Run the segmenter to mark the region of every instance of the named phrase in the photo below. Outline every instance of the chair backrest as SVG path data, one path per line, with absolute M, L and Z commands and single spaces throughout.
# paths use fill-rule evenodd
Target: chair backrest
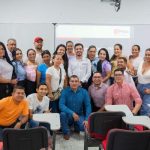
M 3 142 L 4 150 L 40 150 L 42 148 L 48 148 L 48 136 L 46 128 L 40 127 L 36 128 L 28 129 L 27 130 L 23 129 L 16 129 L 10 128 L 4 129 L 3 136 Z
M 126 115 L 122 112 L 95 112 L 90 115 L 88 120 L 89 126 L 88 133 L 89 131 L 90 136 L 96 138 L 100 138 L 102 140 L 106 137 L 107 133 L 110 129 L 117 128 L 125 129 L 126 127 L 125 123 L 122 121 L 122 117 Z
M 139 132 L 132 131 L 128 130 L 116 129 L 112 129 L 109 133 L 107 139 L 108 140 L 107 143 L 106 150 L 150 150 L 150 130 Z

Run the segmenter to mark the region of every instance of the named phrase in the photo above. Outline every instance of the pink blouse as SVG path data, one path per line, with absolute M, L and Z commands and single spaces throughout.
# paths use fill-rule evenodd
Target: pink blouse
M 26 79 L 27 77 L 27 80 L 34 82 L 36 81 L 36 73 L 37 65 L 26 65 L 25 68 L 27 75 Z

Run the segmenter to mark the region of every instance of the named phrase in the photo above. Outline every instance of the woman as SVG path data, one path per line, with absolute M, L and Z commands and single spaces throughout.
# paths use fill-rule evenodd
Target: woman
M 56 51 L 52 54 L 56 55 L 54 54 L 60 54 L 62 57 L 62 63 L 67 74 L 68 70 L 68 58 L 66 52 L 67 50 L 65 45 L 61 44 L 57 46 Z
M 107 84 L 108 85 L 110 85 L 110 79 L 109 81 L 111 74 L 111 65 L 109 59 L 109 54 L 107 50 L 108 49 L 102 48 L 101 48 L 98 53 L 99 59 L 99 60 L 97 64 L 97 71 L 101 73 L 102 74 L 103 82 Z
M 28 97 L 28 95 L 36 92 L 36 73 L 37 65 L 38 65 L 35 60 L 36 55 L 36 51 L 33 49 L 28 49 L 27 51 L 27 55 L 28 59 L 26 65 L 25 64 L 25 69 L 27 74 L 26 85 L 26 94 Z
M 143 60 L 142 57 L 140 57 L 139 53 L 140 55 L 140 46 L 138 45 L 133 45 L 132 48 L 132 55 L 129 56 L 129 60 L 132 65 L 134 68 L 134 73 L 135 71 L 134 75 L 138 74 L 137 73 L 137 70 L 139 65 L 142 61 Z
M 138 68 L 137 72 L 138 80 L 138 84 L 137 88 L 141 96 L 142 100 L 142 106 L 140 111 L 141 115 L 145 115 L 150 116 L 150 48 L 146 50 L 145 53 L 144 61 L 141 62 Z
M 58 112 L 58 99 L 54 99 L 54 93 L 58 90 L 62 90 L 64 86 L 64 82 L 66 75 L 65 71 L 64 69 L 60 67 L 62 62 L 62 55 L 58 54 L 57 54 L 53 56 L 53 66 L 49 67 L 46 72 L 46 83 L 48 87 L 48 95 L 51 100 L 52 113 L 53 112 Z
M 6 51 L 6 47 L 5 47 L 4 43 L 0 42 L 0 99 L 4 98 L 5 97 L 10 96 L 12 92 L 13 86 L 17 84 L 17 80 L 15 75 L 14 68 L 10 60 Z
M 122 57 L 122 45 L 120 44 L 115 44 L 114 47 L 114 53 L 110 60 L 112 66 L 111 77 L 111 84 L 113 84 L 114 80 L 114 70 L 117 69 L 117 61 L 119 57 Z M 128 60 L 127 65 L 127 67 L 129 71 L 128 72 L 132 74 L 134 73 L 133 68 L 133 67 L 129 62 Z
M 74 47 L 74 45 L 72 41 L 67 41 L 66 44 L 66 48 L 67 52 L 66 50 L 67 56 L 69 61 L 75 58 Z
M 18 80 L 17 85 L 19 85 L 25 87 L 26 72 L 24 66 L 23 62 L 22 61 L 22 51 L 18 48 L 16 48 L 12 53 L 13 60 L 12 63 L 15 69 L 15 71 L 17 78 L 17 82 Z
M 44 63 L 43 63 L 39 65 L 38 64 L 37 73 L 37 85 L 38 87 L 39 83 L 45 83 L 46 81 L 46 70 L 51 66 L 50 61 L 51 57 L 51 53 L 47 50 L 44 50 L 41 54 L 42 58 Z
M 139 53 L 140 55 L 140 46 L 138 45 L 133 45 L 132 48 L 132 55 L 129 56 L 129 62 L 132 64 L 134 73 L 132 74 L 134 75 L 133 78 L 134 81 L 137 86 L 138 81 L 137 83 L 138 80 L 136 74 L 137 76 L 137 71 L 138 67 L 142 61 L 143 60 L 142 57 L 140 57 Z

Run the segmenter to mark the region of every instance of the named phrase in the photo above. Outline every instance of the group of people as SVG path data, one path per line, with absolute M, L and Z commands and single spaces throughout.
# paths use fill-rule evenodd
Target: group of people
M 124 104 L 128 106 L 134 115 L 140 114 L 150 116 L 150 48 L 145 50 L 145 56 L 140 56 L 140 45 L 133 45 L 132 48 L 131 54 L 129 58 L 123 56 L 123 48 L 121 44 L 114 44 L 114 55 L 110 58 L 108 50 L 106 48 L 102 48 L 97 52 L 96 46 L 92 45 L 88 48 L 86 57 L 83 56 L 84 48 L 83 43 L 77 43 L 75 44 L 71 41 L 67 41 L 65 45 L 63 44 L 58 45 L 52 56 L 49 50 L 43 50 L 43 39 L 37 36 L 34 40 L 34 49 L 28 49 L 26 58 L 23 54 L 21 49 L 17 48 L 17 43 L 15 39 L 9 39 L 7 42 L 7 49 L 4 44 L 0 41 L 0 117 L 0 133 L 4 128 L 8 127 L 21 128 L 28 120 L 31 127 L 36 127 L 40 125 L 45 126 L 50 131 L 50 126 L 44 123 L 35 122 L 32 118 L 33 114 L 38 113 L 44 113 L 55 112 L 60 113 L 61 125 L 62 131 L 65 139 L 68 140 L 70 136 L 70 126 L 74 125 L 74 131 L 78 133 L 88 126 L 88 117 L 91 112 L 101 111 L 105 111 L 104 105 L 111 104 Z

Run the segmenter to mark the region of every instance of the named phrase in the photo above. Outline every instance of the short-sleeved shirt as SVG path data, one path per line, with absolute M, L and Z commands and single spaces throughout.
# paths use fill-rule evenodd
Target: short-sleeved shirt
M 48 73 L 51 77 L 51 84 L 52 92 L 56 91 L 58 88 L 64 89 L 63 88 L 64 84 L 64 80 L 66 75 L 65 71 L 63 67 L 60 67 L 60 69 L 58 70 L 53 66 L 51 67 L 49 67 L 46 72 L 47 75 Z M 60 75 L 60 70 L 61 68 L 61 82 L 59 85 Z
M 26 65 L 25 68 L 27 75 L 27 79 L 30 81 L 35 82 L 36 80 L 36 73 L 37 65 Z
M 27 79 L 26 78 L 26 72 L 24 66 L 24 64 L 22 62 L 18 61 L 13 61 L 12 63 L 15 68 L 15 72 L 17 76 L 17 80 L 20 81 Z
M 44 63 L 42 64 L 40 64 L 37 69 L 41 74 L 40 83 L 45 83 L 46 77 L 46 71 L 48 68 L 48 66 Z
M 0 59 L 0 76 L 6 78 L 4 79 L 9 79 L 10 80 L 12 78 L 13 68 L 5 59 Z
M 35 93 L 31 94 L 27 97 L 27 99 L 29 103 L 29 109 L 31 109 L 32 110 L 34 114 L 39 113 L 43 113 L 43 112 L 48 110 L 49 108 L 49 98 L 46 96 L 43 97 L 42 101 L 39 101 L 37 97 L 37 94 Z
M 4 98 L 1 100 L 0 101 L 0 125 L 3 126 L 8 126 L 14 123 L 21 115 L 25 116 L 29 114 L 28 107 L 28 103 L 26 99 L 24 99 L 18 104 L 15 103 L 12 96 Z

